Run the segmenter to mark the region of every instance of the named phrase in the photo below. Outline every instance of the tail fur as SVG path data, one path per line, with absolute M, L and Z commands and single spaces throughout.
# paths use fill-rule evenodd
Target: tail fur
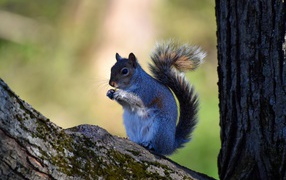
M 191 138 L 191 134 L 195 127 L 197 122 L 198 102 L 198 97 L 193 88 L 189 83 L 186 78 L 183 72 L 187 71 L 194 70 L 202 63 L 205 53 L 201 51 L 199 47 L 194 46 L 190 46 L 186 44 L 180 46 L 178 43 L 172 41 L 168 41 L 163 43 L 158 43 L 151 55 L 151 58 L 154 64 L 149 64 L 149 67 L 154 77 L 162 83 L 170 88 L 176 96 L 179 102 L 180 106 L 180 115 L 178 123 L 177 123 L 175 139 L 176 142 L 175 147 L 176 148 L 182 147 L 184 143 L 188 142 Z

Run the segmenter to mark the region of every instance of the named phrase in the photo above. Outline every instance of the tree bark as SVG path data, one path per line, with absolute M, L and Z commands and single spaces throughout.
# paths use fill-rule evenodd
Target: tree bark
M 285 20 L 286 6 L 284 1 L 280 0 L 216 0 L 217 35 L 218 39 L 218 51 L 219 99 L 221 135 L 221 148 L 218 159 L 219 173 L 220 179 L 286 179 L 286 66 L 284 36 L 285 38 Z
M 35 110 L 28 104 L 23 101 L 0 79 L 0 180 L 9 179 L 97 179 L 101 178 L 106 179 L 161 179 L 165 178 L 170 179 L 212 179 L 205 175 L 193 171 L 181 166 L 162 156 L 152 154 L 142 147 L 126 139 L 113 136 L 103 129 L 97 126 L 87 125 L 82 125 L 65 130 L 57 126 L 51 122 L 45 117 Z

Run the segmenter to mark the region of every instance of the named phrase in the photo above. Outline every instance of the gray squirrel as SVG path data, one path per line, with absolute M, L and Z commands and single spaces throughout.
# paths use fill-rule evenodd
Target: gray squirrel
M 123 58 L 116 52 L 116 63 L 111 69 L 111 74 L 109 84 L 116 89 L 108 89 L 107 96 L 111 99 L 116 101 L 123 107 L 124 111 L 123 116 L 126 133 L 130 140 L 156 153 L 164 155 L 170 155 L 178 148 L 183 147 L 183 144 L 191 140 L 191 134 L 195 127 L 197 122 L 198 102 L 198 97 L 193 88 L 186 79 L 183 72 L 196 69 L 202 62 L 205 55 L 197 46 L 181 45 L 173 41 L 166 41 L 168 42 L 158 43 L 151 55 L 153 63 L 148 65 L 154 77 L 151 76 L 144 71 L 138 62 L 134 54 L 130 53 L 128 58 Z M 174 93 L 179 103 L 179 109 L 173 94 Z

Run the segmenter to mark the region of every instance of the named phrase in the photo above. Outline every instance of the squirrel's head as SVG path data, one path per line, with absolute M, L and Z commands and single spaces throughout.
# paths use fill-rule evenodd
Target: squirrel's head
M 128 59 L 126 58 L 122 58 L 117 52 L 116 54 L 116 58 L 117 62 L 115 64 L 111 69 L 111 74 L 109 84 L 110 85 L 113 87 L 121 89 L 124 89 L 130 86 L 131 84 L 130 82 L 135 71 L 138 65 L 137 60 L 134 54 L 132 53 L 130 53 Z

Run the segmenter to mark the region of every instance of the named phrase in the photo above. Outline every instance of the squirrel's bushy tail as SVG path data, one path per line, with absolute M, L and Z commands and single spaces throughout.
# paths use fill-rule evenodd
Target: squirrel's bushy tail
M 198 103 L 198 98 L 192 87 L 186 79 L 183 72 L 193 70 L 197 68 L 201 64 L 205 54 L 199 47 L 186 45 L 180 45 L 173 41 L 168 41 L 164 43 L 159 43 L 155 48 L 151 56 L 153 64 L 149 64 L 150 69 L 155 78 L 165 85 L 169 87 L 173 91 L 177 98 L 180 104 L 180 115 L 178 123 L 176 128 L 175 143 L 176 143 L 174 148 L 182 147 L 184 143 L 188 142 L 191 138 L 191 134 L 196 125 L 197 121 Z

